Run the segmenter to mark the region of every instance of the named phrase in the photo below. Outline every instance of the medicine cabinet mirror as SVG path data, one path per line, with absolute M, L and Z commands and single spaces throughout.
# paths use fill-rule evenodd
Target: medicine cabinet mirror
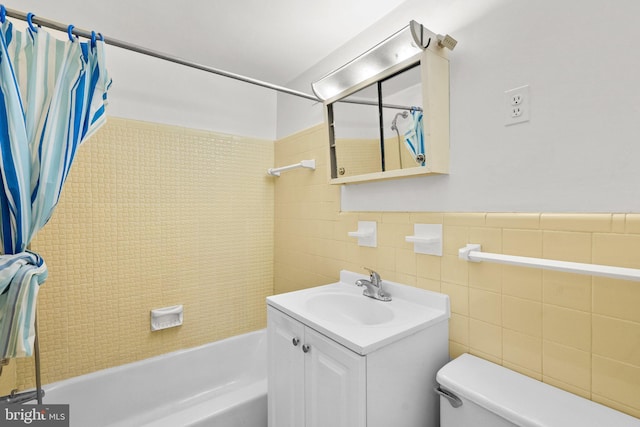
M 450 36 L 437 36 L 413 20 L 410 25 L 359 57 L 313 84 L 314 92 L 319 96 L 332 90 L 340 92 L 325 100 L 326 121 L 329 127 L 329 145 L 331 165 L 331 183 L 339 184 L 427 174 L 447 174 L 449 165 L 449 63 L 444 47 L 451 49 L 455 42 Z M 346 83 L 349 69 L 368 59 L 369 63 L 377 62 L 368 58 L 382 48 L 389 52 L 388 41 L 393 39 L 396 44 L 394 57 L 401 57 L 406 48 L 399 46 L 397 41 L 403 32 L 409 33 L 412 39 L 408 41 L 414 51 L 398 63 L 390 63 L 376 74 L 360 82 L 351 82 L 352 87 L 332 89 Z M 355 73 L 362 74 L 362 68 Z

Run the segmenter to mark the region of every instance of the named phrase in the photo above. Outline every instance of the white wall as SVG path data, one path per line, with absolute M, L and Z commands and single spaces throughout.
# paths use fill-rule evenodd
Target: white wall
M 108 44 L 105 49 L 108 70 L 113 81 L 109 95 L 108 116 L 119 117 L 213 131 L 228 134 L 274 140 L 276 133 L 276 94 L 270 90 L 132 52 Z M 121 10 L 116 21 L 109 21 L 114 9 L 120 6 L 107 3 L 79 2 L 75 0 L 61 0 L 54 2 L 35 0 L 21 0 L 7 7 L 23 11 L 33 11 L 36 15 L 60 22 L 72 22 L 82 29 L 93 25 L 109 37 L 144 46 L 154 46 L 148 41 L 155 33 L 163 37 L 167 31 L 174 33 L 173 41 L 190 44 L 178 55 L 188 59 L 194 43 L 180 23 L 183 18 L 181 12 L 159 4 L 152 5 L 161 8 L 160 12 L 155 14 L 158 25 L 151 33 L 137 21 L 136 12 L 145 5 L 138 4 L 130 14 L 125 8 Z M 26 29 L 26 22 L 11 19 L 19 29 Z M 218 67 L 216 57 L 202 63 Z M 66 33 L 46 29 L 64 40 Z M 170 52 L 169 48 L 154 48 L 161 52 Z M 193 22 L 189 16 L 189 26 Z M 159 23 L 165 23 L 170 26 L 163 26 Z
M 109 95 L 108 115 L 113 116 L 214 131 L 229 134 L 274 140 L 276 125 L 276 95 L 273 91 L 216 75 L 131 52 L 111 46 L 107 46 L 108 69 L 113 82 Z
M 408 0 L 405 4 L 349 44 L 341 48 L 289 85 L 306 91 L 309 83 L 342 64 L 415 18 L 434 32 L 450 33 L 460 42 L 451 56 L 451 166 L 450 175 L 407 179 L 343 186 L 342 210 L 454 211 L 640 212 L 640 83 L 640 59 L 636 44 L 640 37 L 637 19 L 640 14 L 640 3 L 635 0 L 598 1 L 592 0 L 499 0 L 479 2 L 472 0 L 442 1 Z M 323 121 L 321 106 L 280 96 L 278 102 L 278 138 Z M 504 90 L 530 84 L 531 98 L 531 122 L 504 127 Z

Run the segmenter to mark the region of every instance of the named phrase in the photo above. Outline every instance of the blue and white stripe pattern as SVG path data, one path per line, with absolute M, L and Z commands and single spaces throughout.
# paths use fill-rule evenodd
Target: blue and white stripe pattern
M 410 112 L 412 117 L 412 122 L 410 128 L 404 133 L 404 141 L 407 148 L 413 155 L 414 159 L 423 166 L 425 165 L 425 160 L 419 161 L 417 156 L 422 155 L 422 159 L 426 158 L 423 125 L 423 112 L 413 107 Z
M 31 240 L 49 220 L 57 203 L 78 147 L 106 121 L 105 108 L 110 80 L 105 69 L 104 42 L 81 42 L 77 40 L 58 40 L 42 29 L 19 32 L 8 20 L 1 24 L 0 43 L 0 173 L 3 187 L 0 193 L 0 207 L 1 215 L 0 234 L 2 253 L 0 257 L 0 358 L 30 356 L 33 348 L 35 309 L 38 290 L 48 275 L 43 258 L 25 249 Z

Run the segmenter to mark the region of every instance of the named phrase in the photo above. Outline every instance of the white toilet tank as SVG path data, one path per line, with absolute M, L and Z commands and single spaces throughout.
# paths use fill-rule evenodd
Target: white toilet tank
M 640 420 L 607 407 L 533 379 L 498 365 L 468 354 L 463 354 L 440 369 L 436 376 L 439 384 L 441 421 L 441 427 L 506 427 L 510 426 L 535 427 L 640 427 Z

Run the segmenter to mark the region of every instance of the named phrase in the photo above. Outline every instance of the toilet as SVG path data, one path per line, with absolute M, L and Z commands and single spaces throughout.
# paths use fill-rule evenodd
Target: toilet
M 535 427 L 640 427 L 640 420 L 607 407 L 551 386 L 469 354 L 463 354 L 443 367 L 438 371 L 436 392 L 440 395 L 440 427 L 506 427 L 510 426 Z

